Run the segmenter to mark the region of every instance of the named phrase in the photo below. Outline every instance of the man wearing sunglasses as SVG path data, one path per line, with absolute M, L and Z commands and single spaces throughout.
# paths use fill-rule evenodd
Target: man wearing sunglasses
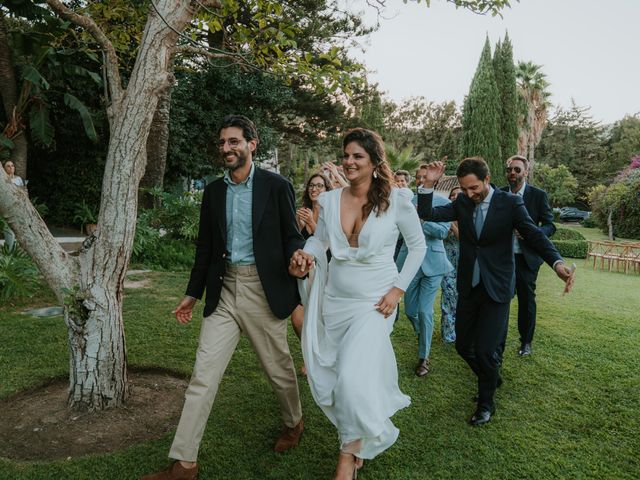
M 543 260 L 533 249 L 524 242 L 520 242 L 522 238 L 518 232 L 514 230 L 514 244 L 516 283 L 516 292 L 518 300 L 518 327 L 520 338 L 520 347 L 517 355 L 526 356 L 532 353 L 531 345 L 533 338 L 536 322 L 536 298 L 535 294 L 538 272 Z M 551 237 L 555 232 L 556 228 L 553 222 L 553 215 L 546 192 L 527 183 L 528 172 L 528 161 L 524 156 L 514 155 L 507 160 L 505 172 L 509 185 L 502 188 L 503 190 L 522 197 L 527 211 L 533 222 L 547 237 Z

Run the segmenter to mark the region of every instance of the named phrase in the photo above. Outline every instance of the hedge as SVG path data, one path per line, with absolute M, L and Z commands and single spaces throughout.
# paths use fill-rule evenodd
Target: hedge
M 587 258 L 588 246 L 586 240 L 558 240 L 551 238 L 552 242 L 556 247 L 561 255 L 561 256 L 569 258 Z
M 556 231 L 552 237 L 551 240 L 555 242 L 557 240 L 586 240 L 583 234 L 576 229 L 570 228 L 557 227 Z

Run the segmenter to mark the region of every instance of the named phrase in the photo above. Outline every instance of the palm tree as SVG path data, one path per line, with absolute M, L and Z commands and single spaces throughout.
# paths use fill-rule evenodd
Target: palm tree
M 421 163 L 424 157 L 424 153 L 414 153 L 413 146 L 410 145 L 400 150 L 391 143 L 390 142 L 385 144 L 385 150 L 388 161 L 393 171 L 402 170 L 406 170 L 412 173 L 416 171 L 418 167 Z
M 525 156 L 529 161 L 529 176 L 528 181 L 532 181 L 535 164 L 535 148 L 540 141 L 542 134 L 547 122 L 550 92 L 548 91 L 549 83 L 546 79 L 546 75 L 541 70 L 541 66 L 533 63 L 520 61 L 517 66 L 516 71 L 517 88 L 521 101 L 521 111 L 518 117 L 519 132 L 518 145 L 519 154 Z

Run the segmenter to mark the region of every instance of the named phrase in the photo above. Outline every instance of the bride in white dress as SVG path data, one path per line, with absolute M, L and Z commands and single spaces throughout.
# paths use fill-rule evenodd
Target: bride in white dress
M 340 452 L 335 479 L 355 477 L 363 459 L 371 459 L 391 446 L 397 439 L 399 432 L 389 418 L 400 409 L 410 405 L 410 398 L 400 391 L 395 357 L 390 338 L 398 302 L 420 266 L 426 251 L 424 237 L 415 208 L 411 202 L 412 194 L 408 189 L 393 188 L 393 175 L 385 157 L 383 141 L 377 133 L 362 128 L 349 131 L 343 142 L 343 169 L 350 186 L 321 194 L 318 200 L 321 208 L 315 234 L 308 239 L 304 249 L 295 253 L 289 269 L 292 275 L 303 277 L 315 259 L 315 266 L 308 280 L 299 282 L 305 308 L 305 315 L 302 338 L 302 349 L 313 398 L 337 429 L 340 440 Z M 392 259 L 399 231 L 403 235 L 409 253 L 400 275 Z M 328 265 L 325 253 L 328 247 L 333 257 Z

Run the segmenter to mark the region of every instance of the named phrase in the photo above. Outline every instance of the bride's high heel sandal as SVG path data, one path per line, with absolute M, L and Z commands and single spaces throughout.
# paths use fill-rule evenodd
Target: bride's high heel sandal
M 340 452 L 340 456 L 349 457 L 353 460 L 353 468 L 350 475 L 348 474 L 349 470 L 346 472 L 339 476 L 337 471 L 340 470 L 339 465 L 336 469 L 336 473 L 333 480 L 339 480 L 346 479 L 345 473 L 352 479 L 357 479 L 358 474 L 358 470 L 362 467 L 363 461 L 354 455 L 349 453 Z M 340 466 L 340 460 L 339 463 Z

